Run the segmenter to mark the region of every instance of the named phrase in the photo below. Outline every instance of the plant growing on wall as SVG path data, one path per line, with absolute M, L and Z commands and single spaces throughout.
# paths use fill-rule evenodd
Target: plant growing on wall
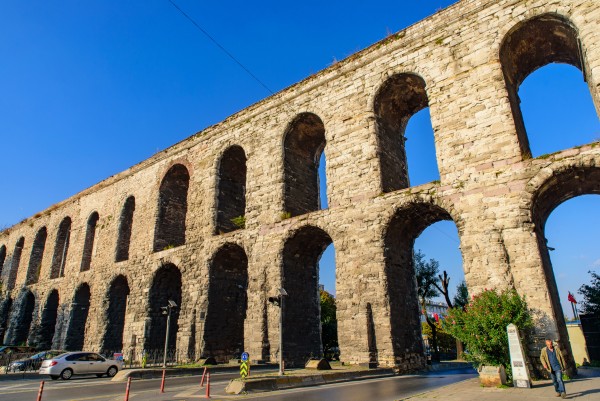
M 513 377 L 510 371 L 510 359 L 506 326 L 511 323 L 515 324 L 522 332 L 533 326 L 531 315 L 524 297 L 520 296 L 513 288 L 501 292 L 487 289 L 481 293 L 474 296 L 464 310 L 460 308 L 450 309 L 443 325 L 445 331 L 464 343 L 468 352 L 465 354 L 465 358 L 477 365 L 503 365 L 509 377 Z
M 245 216 L 242 215 L 232 218 L 230 221 L 237 227 L 241 229 L 245 228 L 246 220 Z

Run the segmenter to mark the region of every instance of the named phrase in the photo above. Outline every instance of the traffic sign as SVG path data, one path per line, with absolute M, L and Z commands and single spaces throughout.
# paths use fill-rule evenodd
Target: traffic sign
M 244 379 L 248 376 L 249 372 L 249 363 L 245 361 L 242 361 L 240 367 L 240 375 L 242 379 Z
M 249 356 L 248 352 L 243 352 L 241 355 L 241 360 L 244 361 L 248 361 L 249 357 Z

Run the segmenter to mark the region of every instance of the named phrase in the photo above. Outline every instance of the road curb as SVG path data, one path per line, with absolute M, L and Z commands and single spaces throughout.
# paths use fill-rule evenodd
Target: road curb
M 112 379 L 111 381 L 118 382 L 124 382 L 130 377 L 133 379 L 154 379 L 161 378 L 163 370 L 162 368 L 147 368 L 145 369 L 128 369 L 119 371 Z M 165 377 L 190 376 L 200 376 L 203 374 L 205 367 L 199 367 L 195 368 L 166 368 Z M 206 368 L 212 372 L 239 372 L 239 365 L 225 365 L 223 366 L 206 366 Z M 278 365 L 253 365 L 252 370 L 258 370 L 272 368 Z
M 282 390 L 294 388 L 315 386 L 320 385 L 350 381 L 360 379 L 395 376 L 394 369 L 389 369 L 378 369 L 365 371 L 343 372 L 324 372 L 320 374 L 301 376 L 294 376 L 292 375 L 280 377 L 249 379 L 244 380 L 238 379 L 231 380 L 224 391 L 229 394 L 236 394 L 256 392 L 264 392 Z

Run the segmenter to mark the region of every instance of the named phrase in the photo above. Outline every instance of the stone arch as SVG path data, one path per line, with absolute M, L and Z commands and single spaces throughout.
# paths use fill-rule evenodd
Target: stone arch
M 13 302 L 11 297 L 9 295 L 0 302 L 0 342 L 5 343 L 4 339 L 9 323 L 10 318 L 10 314 Z
M 135 207 L 135 196 L 129 196 L 126 200 L 123 207 L 120 218 L 116 248 L 115 257 L 116 262 L 124 261 L 129 259 L 129 253 Z
M 7 342 L 17 345 L 26 343 L 28 339 L 35 308 L 36 300 L 34 295 L 31 291 L 27 291 L 22 294 L 17 311 L 16 312 L 17 314 L 14 323 L 14 329 L 11 339 L 7 339 Z
M 41 314 L 41 319 L 38 338 L 35 345 L 40 349 L 51 349 L 52 347 L 55 334 L 58 313 L 59 299 L 59 295 L 58 290 L 53 289 L 50 293 L 47 298 Z
M 109 352 L 118 352 L 122 351 L 123 345 L 123 335 L 125 324 L 125 320 L 130 289 L 127 278 L 123 275 L 119 275 L 112 280 L 107 293 L 108 305 L 106 312 L 106 319 L 107 323 L 102 342 L 102 349 Z
M 219 161 L 218 174 L 218 184 L 216 230 L 216 234 L 230 232 L 241 228 L 241 223 L 236 225 L 232 219 L 245 216 L 246 200 L 246 179 L 247 173 L 246 160 L 246 156 L 243 148 L 237 145 L 232 145 L 224 151 Z
M 65 349 L 68 351 L 77 351 L 82 350 L 85 338 L 85 331 L 90 305 L 91 292 L 88 284 L 83 282 L 77 289 L 73 298 L 65 342 Z
M 53 279 L 64 276 L 64 273 L 70 239 L 71 225 L 71 221 L 70 217 L 65 217 L 62 221 L 59 226 L 55 243 L 54 252 L 52 261 L 50 278 Z
M 26 284 L 28 285 L 38 283 L 42 263 L 43 255 L 45 250 L 45 246 L 47 237 L 47 231 L 46 227 L 43 227 L 38 230 L 34 240 L 29 262 L 27 273 Z
M 303 366 L 309 357 L 322 357 L 319 285 L 319 261 L 323 252 L 333 241 L 325 231 L 315 226 L 305 226 L 293 232 L 284 245 L 282 255 L 282 285 L 289 295 L 285 298 L 284 329 L 283 334 L 284 356 L 287 366 Z
M 573 198 L 583 195 L 600 195 L 600 167 L 576 165 L 578 166 L 567 166 L 554 171 L 534 187 L 529 188 L 531 197 L 531 216 L 540 254 L 542 269 L 547 284 L 548 295 L 557 326 L 559 341 L 561 341 L 564 349 L 569 349 L 569 359 L 572 355 L 569 343 L 565 341 L 568 337 L 564 316 L 545 234 L 545 228 L 546 222 L 551 213 L 561 204 Z
M 318 172 L 320 156 L 326 146 L 325 127 L 321 119 L 316 114 L 305 112 L 295 117 L 287 127 L 284 138 L 284 210 L 292 216 L 296 216 L 315 211 L 320 209 L 319 188 L 319 177 Z
M 169 350 L 176 350 L 177 333 L 179 328 L 178 321 L 181 307 L 182 295 L 182 278 L 180 270 L 173 264 L 169 263 L 161 266 L 154 274 L 148 296 L 148 301 L 149 305 L 148 312 L 147 333 L 145 337 L 145 349 L 152 350 L 162 351 L 165 345 L 166 325 L 167 318 L 163 313 L 162 308 L 167 306 L 170 299 L 177 304 L 177 308 L 171 313 L 171 325 L 169 331 Z
M 429 106 L 429 102 L 426 90 L 426 84 L 423 78 L 413 73 L 401 73 L 390 76 L 380 87 L 374 99 L 374 109 L 378 142 L 378 150 L 381 175 L 382 192 L 391 192 L 409 187 L 408 165 L 405 147 L 405 132 L 408 122 L 412 116 L 421 110 Z
M 16 242 L 12 257 L 11 263 L 11 267 L 6 285 L 7 290 L 12 290 L 15 286 L 19 267 L 25 240 L 24 237 L 20 237 Z
M 415 274 L 413 263 L 413 255 L 415 239 L 429 226 L 439 221 L 446 220 L 453 220 L 449 212 L 435 203 L 409 203 L 396 211 L 388 224 L 384 237 L 385 274 L 387 281 L 393 353 L 397 365 L 409 364 L 420 360 L 424 366 L 423 343 L 421 339 L 421 330 L 420 311 Z
M 531 153 L 528 138 L 523 120 L 518 92 L 520 86 L 529 75 L 541 67 L 553 63 L 565 63 L 573 66 L 582 71 L 585 75 L 587 71 L 586 62 L 582 49 L 578 31 L 574 24 L 564 16 L 552 13 L 546 13 L 521 22 L 511 29 L 505 37 L 500 47 L 499 56 L 521 151 L 524 157 L 530 157 Z M 596 109 L 600 111 L 600 100 L 595 90 L 590 86 L 590 91 L 596 105 Z
M 80 271 L 86 271 L 91 268 L 91 264 L 97 225 L 99 218 L 98 212 L 94 211 L 89 217 L 87 222 L 86 229 L 86 233 L 82 255 L 82 258 L 80 267 Z
M 160 251 L 168 247 L 175 247 L 185 244 L 187 204 L 187 197 L 190 177 L 187 168 L 181 164 L 175 164 L 166 173 L 160 185 L 158 201 L 158 214 L 155 229 L 154 246 L 153 248 L 155 252 Z
M 3 270 L 4 264 L 6 257 L 6 247 L 5 245 L 1 245 L 0 248 L 0 277 L 1 275 Z
M 239 357 L 244 350 L 244 322 L 246 317 L 248 277 L 248 261 L 245 251 L 239 245 L 229 243 L 224 245 L 216 252 L 209 265 L 208 306 L 204 331 L 204 355 L 214 357 L 220 361 L 227 361 Z

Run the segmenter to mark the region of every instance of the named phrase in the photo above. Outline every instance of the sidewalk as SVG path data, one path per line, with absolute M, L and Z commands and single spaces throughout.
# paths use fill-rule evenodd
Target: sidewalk
M 556 397 L 551 380 L 535 381 L 533 389 L 511 388 L 484 388 L 480 386 L 479 379 L 476 378 L 440 388 L 436 390 L 399 400 L 424 401 L 506 401 L 562 399 Z M 575 399 L 583 401 L 595 401 L 600 400 L 600 369 L 586 369 L 580 368 L 578 377 L 565 383 L 567 394 L 567 399 Z

